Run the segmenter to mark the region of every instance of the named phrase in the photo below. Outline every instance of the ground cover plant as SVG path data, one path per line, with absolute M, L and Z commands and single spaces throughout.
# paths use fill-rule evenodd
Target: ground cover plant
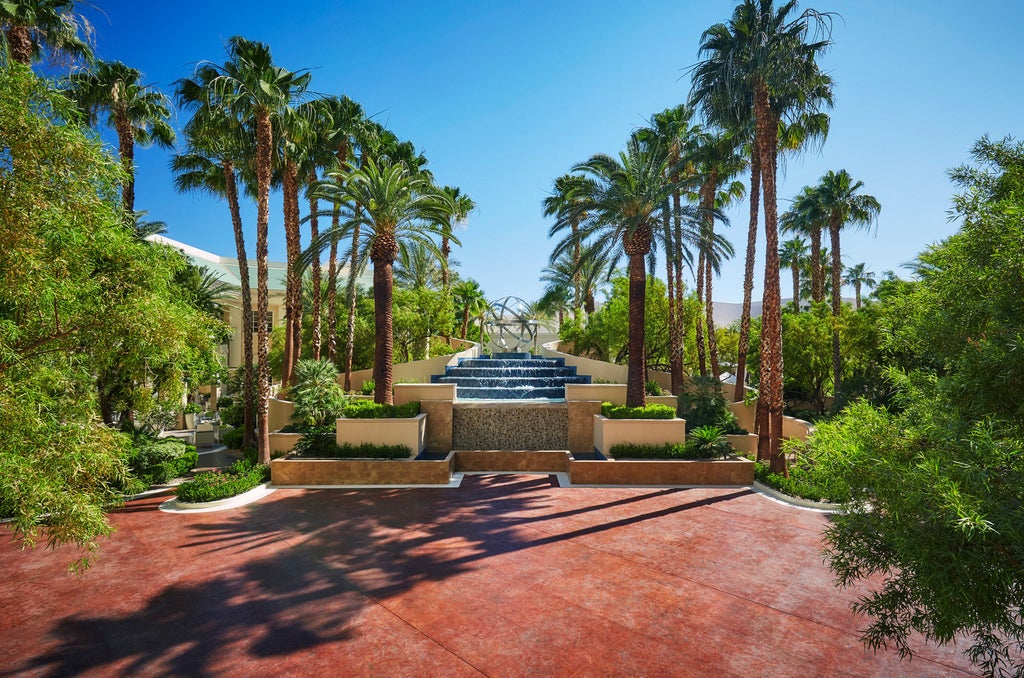
M 660 404 L 651 404 L 638 407 L 618 406 L 606 401 L 601 407 L 601 415 L 610 419 L 671 419 L 675 418 L 675 411 L 671 407 Z
M 204 471 L 178 486 L 176 493 L 179 501 L 190 503 L 203 503 L 233 497 L 248 491 L 269 480 L 270 476 L 269 466 L 242 459 L 223 470 Z
M 718 457 L 726 458 L 734 451 L 720 430 L 714 427 L 706 427 L 693 431 L 685 443 L 645 444 L 625 443 L 613 445 L 610 450 L 610 455 L 618 459 L 685 460 L 704 460 Z

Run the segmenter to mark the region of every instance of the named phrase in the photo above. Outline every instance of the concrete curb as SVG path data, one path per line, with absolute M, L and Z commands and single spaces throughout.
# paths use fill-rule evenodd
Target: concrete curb
M 162 503 L 158 508 L 162 511 L 168 513 L 199 513 L 212 512 L 237 508 L 260 500 L 271 494 L 274 490 L 269 487 L 269 483 L 264 483 L 249 491 L 226 499 L 197 503 L 180 502 L 176 497 Z
M 842 506 L 837 504 L 818 502 L 797 497 L 793 497 L 782 493 L 755 480 L 752 487 L 754 491 L 772 500 L 798 508 L 830 514 L 842 513 Z

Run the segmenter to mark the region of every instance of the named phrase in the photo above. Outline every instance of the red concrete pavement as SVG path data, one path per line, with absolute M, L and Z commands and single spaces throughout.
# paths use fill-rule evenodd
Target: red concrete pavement
M 548 476 L 468 476 L 459 489 L 279 490 L 257 504 L 217 513 L 165 515 L 156 508 L 165 497 L 136 501 L 111 515 L 118 532 L 105 542 L 92 568 L 79 576 L 65 574 L 74 550 L 20 552 L 10 542 L 0 547 L 0 610 L 0 675 L 74 675 L 615 676 L 953 676 L 974 674 L 959 650 L 919 644 L 920 654 L 908 664 L 892 653 L 873 654 L 860 644 L 858 631 L 867 623 L 848 609 L 857 592 L 836 590 L 820 553 L 825 516 L 778 504 L 744 489 L 558 488 Z

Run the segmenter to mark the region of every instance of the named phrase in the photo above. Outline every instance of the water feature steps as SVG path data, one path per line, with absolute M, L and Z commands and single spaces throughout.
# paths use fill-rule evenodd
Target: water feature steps
M 527 353 L 498 353 L 490 358 L 460 359 L 458 366 L 446 368 L 445 374 L 432 376 L 432 383 L 456 384 L 458 400 L 552 400 L 565 399 L 565 384 L 591 384 L 590 376 L 576 374 L 576 367 L 565 366 L 563 358 L 540 358 Z

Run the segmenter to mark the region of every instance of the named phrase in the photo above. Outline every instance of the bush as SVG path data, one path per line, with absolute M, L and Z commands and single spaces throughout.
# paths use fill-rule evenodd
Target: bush
M 353 458 L 398 459 L 407 458 L 413 454 L 413 449 L 403 445 L 387 445 L 371 443 L 352 444 L 348 443 L 338 446 L 332 439 L 325 443 L 308 446 L 308 449 L 302 449 L 297 445 L 295 451 L 297 456 L 305 458 L 328 458 L 332 459 Z
M 331 362 L 324 360 L 300 360 L 296 366 L 296 385 L 290 389 L 290 395 L 295 407 L 292 417 L 294 423 L 311 427 L 324 426 L 340 416 L 346 401 L 343 390 L 337 382 L 338 371 Z
M 716 377 L 695 377 L 693 379 L 694 389 L 679 394 L 677 404 L 678 416 L 687 420 L 686 428 L 688 433 L 697 428 L 708 426 L 718 427 L 725 434 L 747 434 L 746 430 L 739 427 L 735 415 L 728 409 L 728 403 L 721 390 L 721 383 Z
M 698 460 L 714 458 L 714 453 L 709 453 L 704 449 L 695 446 L 689 443 L 668 443 L 659 445 L 627 443 L 612 445 L 609 454 L 617 459 L 684 460 Z
M 364 380 L 361 386 L 360 391 L 361 395 L 373 395 L 375 390 L 375 381 L 371 379 L 372 380 Z
M 417 416 L 420 412 L 420 402 L 412 402 L 399 406 L 380 404 L 369 401 L 357 401 L 346 403 L 342 411 L 342 416 L 346 418 L 362 418 L 367 419 L 390 418 L 409 418 Z
M 658 404 L 651 404 L 640 407 L 617 406 L 607 402 L 601 405 L 601 412 L 604 417 L 611 419 L 673 419 L 675 416 L 675 411 L 669 406 Z
M 189 402 L 183 407 L 182 412 L 185 414 L 198 414 L 203 411 L 200 405 L 193 402 Z
M 297 455 L 308 457 L 319 457 L 330 456 L 336 444 L 336 429 L 332 426 L 325 426 L 308 429 L 302 432 L 304 437 L 295 444 L 294 451 Z
M 658 396 L 665 395 L 667 391 L 664 391 L 658 382 L 653 380 L 645 381 L 645 391 L 646 395 Z
M 688 435 L 687 442 L 687 447 L 693 451 L 697 458 L 710 458 L 720 455 L 725 458 L 730 455 L 733 449 L 720 428 L 713 426 L 704 426 L 692 430 Z
M 241 448 L 244 436 L 242 428 L 233 428 L 225 430 L 222 429 L 221 436 L 221 441 L 223 445 L 229 449 L 237 450 Z
M 200 503 L 233 497 L 248 491 L 269 480 L 270 470 L 268 466 L 256 464 L 246 460 L 241 460 L 226 469 L 199 473 L 192 479 L 181 484 L 177 489 L 177 497 L 179 501 L 191 503 Z
M 198 455 L 195 447 L 177 439 L 166 438 L 163 439 L 137 442 L 128 459 L 132 473 L 147 487 L 156 484 L 162 484 L 187 473 L 194 468 L 198 460 Z

